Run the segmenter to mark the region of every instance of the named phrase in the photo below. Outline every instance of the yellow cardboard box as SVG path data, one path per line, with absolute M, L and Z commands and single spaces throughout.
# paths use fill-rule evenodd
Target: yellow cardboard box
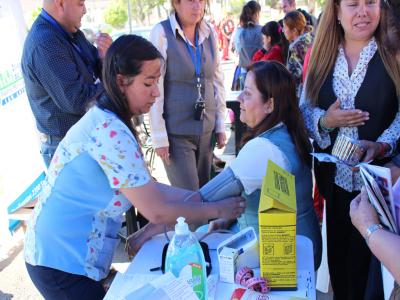
M 296 220 L 297 212 L 295 182 L 295 176 L 287 172 L 270 160 L 269 159 L 266 175 L 263 180 L 259 206 L 259 227 L 260 249 L 260 258 L 261 276 L 267 279 L 270 283 L 273 290 L 297 290 L 296 248 Z

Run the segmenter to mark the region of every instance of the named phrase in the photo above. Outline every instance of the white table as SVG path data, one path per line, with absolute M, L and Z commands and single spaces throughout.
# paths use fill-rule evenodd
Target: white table
M 167 241 L 163 233 L 154 237 L 144 244 L 124 274 L 133 274 L 137 273 L 142 274 L 147 274 L 162 275 L 161 271 L 150 272 L 150 269 L 161 266 L 162 252 L 164 246 L 167 242 Z M 297 235 L 297 270 L 310 270 L 311 280 L 309 284 L 309 292 L 307 298 L 316 300 L 315 280 L 313 254 L 313 246 L 311 240 L 303 236 Z M 202 240 L 209 245 L 212 267 L 212 274 L 219 274 L 219 267 L 216 249 L 217 245 L 233 235 L 228 234 L 213 234 Z M 240 285 L 219 282 L 218 285 L 216 300 L 229 300 L 234 290 L 241 287 Z M 273 294 L 296 296 L 296 292 L 290 291 L 285 292 L 269 292 Z M 203 237 L 204 233 L 196 232 L 194 233 L 197 238 Z M 260 275 L 260 268 L 254 270 L 256 276 Z M 175 232 L 168 232 L 168 235 L 171 239 Z

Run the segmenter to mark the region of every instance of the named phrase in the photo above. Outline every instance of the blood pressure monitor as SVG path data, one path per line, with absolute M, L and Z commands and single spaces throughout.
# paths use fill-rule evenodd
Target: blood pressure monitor
M 239 255 L 238 260 L 238 269 L 246 266 L 250 268 L 256 268 L 260 267 L 259 241 L 255 232 L 252 227 L 249 227 L 236 234 L 230 238 L 222 242 L 217 248 L 218 257 L 224 248 L 229 248 L 237 250 Z

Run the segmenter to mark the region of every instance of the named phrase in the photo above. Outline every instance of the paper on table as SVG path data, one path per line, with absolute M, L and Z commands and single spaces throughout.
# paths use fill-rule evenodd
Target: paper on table
M 122 300 L 139 300 L 146 299 L 152 293 L 165 284 L 177 278 L 170 272 L 167 272 L 167 273 L 157 278 L 131 293 L 125 296 Z
M 350 168 L 359 167 L 366 164 L 369 164 L 372 160 L 368 162 L 365 163 L 365 162 L 360 163 L 355 166 L 350 166 L 340 161 L 339 159 L 332 155 L 324 153 L 309 153 L 318 159 L 318 161 L 323 162 L 327 162 L 336 163 L 336 164 L 345 166 Z
M 210 274 L 207 281 L 208 287 L 208 300 L 215 300 L 217 289 L 218 288 L 219 276 L 218 274 Z
M 137 274 L 129 275 L 118 272 L 115 277 L 110 288 L 105 297 L 104 300 L 121 300 L 125 296 L 131 293 L 145 285 L 151 282 L 160 276 L 160 275 Z
M 159 288 L 148 297 L 147 296 L 146 300 L 198 300 L 198 298 L 193 290 L 184 278 L 180 277 L 174 280 L 167 283 Z

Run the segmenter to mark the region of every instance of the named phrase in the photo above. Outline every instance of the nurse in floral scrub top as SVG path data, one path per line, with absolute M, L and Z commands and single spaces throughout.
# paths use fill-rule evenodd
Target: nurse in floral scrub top
M 28 272 L 33 282 L 45 299 L 103 299 L 105 292 L 100 280 L 106 277 L 109 271 L 115 250 L 119 242 L 117 234 L 122 222 L 122 214 L 134 205 L 149 221 L 160 224 L 174 224 L 178 216 L 184 216 L 189 223 L 215 218 L 229 218 L 240 217 L 245 209 L 244 199 L 238 196 L 214 203 L 201 203 L 201 198 L 199 194 L 171 187 L 155 182 L 150 175 L 139 144 L 137 140 L 137 134 L 131 121 L 132 116 L 148 113 L 159 93 L 157 82 L 160 76 L 163 59 L 160 53 L 151 43 L 140 37 L 133 35 L 121 37 L 111 45 L 106 55 L 103 68 L 103 81 L 106 91 L 95 101 L 82 119 L 70 129 L 58 148 L 51 164 L 37 205 L 29 218 L 23 253 Z M 186 202 L 172 201 L 186 199 Z

